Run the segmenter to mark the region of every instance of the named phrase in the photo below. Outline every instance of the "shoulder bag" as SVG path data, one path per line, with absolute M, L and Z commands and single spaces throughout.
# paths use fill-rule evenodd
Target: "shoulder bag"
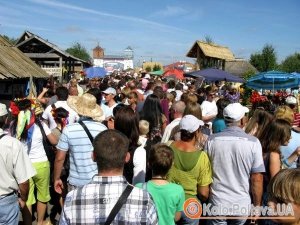
M 134 187 L 130 185 L 127 185 L 125 189 L 111 211 L 104 225 L 110 225 L 122 207 L 126 202 L 128 198 Z
M 77 122 L 82 126 L 89 138 L 91 142 L 92 145 L 93 143 L 93 141 L 94 139 L 87 127 L 82 121 Z

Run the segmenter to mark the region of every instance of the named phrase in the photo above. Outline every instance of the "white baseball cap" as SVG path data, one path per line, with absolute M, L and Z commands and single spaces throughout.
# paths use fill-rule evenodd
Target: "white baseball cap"
M 296 105 L 297 103 L 297 99 L 293 96 L 288 96 L 285 101 L 287 103 L 285 104 Z
M 242 119 L 242 118 L 246 115 L 244 114 L 249 112 L 249 109 L 247 107 L 243 106 L 239 103 L 232 103 L 230 104 L 224 108 L 223 113 L 224 119 L 227 120 L 234 121 L 238 121 Z
M 204 122 L 201 120 L 192 115 L 185 115 L 181 120 L 179 125 L 181 130 L 185 130 L 191 133 L 192 133 L 199 129 L 199 127 L 204 125 Z
M 110 87 L 108 88 L 104 91 L 102 92 L 108 95 L 109 94 L 116 95 L 116 90 L 114 88 Z
M 5 104 L 0 103 L 0 116 L 3 116 L 8 114 L 7 108 Z
M 150 74 L 147 73 L 144 78 L 146 79 L 150 79 L 150 77 L 151 79 Z

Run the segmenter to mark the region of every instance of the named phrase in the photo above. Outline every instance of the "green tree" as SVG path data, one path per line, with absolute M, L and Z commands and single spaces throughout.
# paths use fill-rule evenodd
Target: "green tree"
M 152 68 L 151 70 L 151 66 L 148 66 L 145 68 L 146 72 L 151 72 Z
M 271 70 L 275 70 L 277 67 L 277 62 L 276 64 L 277 59 L 275 50 L 273 46 L 269 44 L 267 44 L 263 47 L 262 52 L 251 54 L 250 58 L 250 62 L 258 71 L 263 72 Z
M 247 71 L 245 71 L 242 75 L 243 79 L 246 80 L 246 81 L 254 75 L 255 75 L 255 71 L 251 69 Z
M 159 64 L 155 64 L 153 67 L 153 71 L 157 71 L 161 70 L 161 66 Z
M 297 72 L 300 73 L 300 53 L 296 53 L 294 54 L 289 56 L 285 58 L 285 60 L 281 63 L 280 68 L 281 70 L 289 73 L 293 72 Z
M 205 42 L 208 44 L 214 44 L 212 37 L 208 35 L 206 35 L 204 39 L 204 43 Z
M 66 52 L 76 57 L 86 61 L 90 61 L 91 59 L 91 58 L 88 52 L 84 46 L 77 42 L 78 43 L 74 43 L 71 48 L 66 49 Z
M 10 37 L 6 35 L 3 35 L 3 38 L 10 42 L 13 46 L 14 45 L 17 43 L 18 39 L 16 38 Z

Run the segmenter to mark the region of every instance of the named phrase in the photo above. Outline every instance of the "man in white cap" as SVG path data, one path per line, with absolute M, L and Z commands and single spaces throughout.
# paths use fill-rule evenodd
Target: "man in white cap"
M 36 173 L 28 156 L 23 148 L 23 144 L 18 140 L 6 134 L 3 130 L 4 125 L 6 124 L 8 112 L 5 104 L 0 103 L 0 172 L 0 224 L 18 224 L 19 220 L 19 209 L 18 205 L 22 208 L 24 208 L 28 197 L 29 187 L 29 179 L 35 175 Z
M 113 116 L 113 111 L 114 107 L 118 105 L 114 99 L 116 95 L 117 94 L 115 89 L 111 87 L 109 87 L 104 91 L 102 92 L 104 96 L 105 100 L 105 104 L 102 105 L 103 110 L 104 112 L 105 118 L 106 120 Z
M 252 194 L 254 206 L 260 206 L 262 201 L 263 179 L 262 173 L 266 171 L 265 170 L 262 154 L 262 148 L 259 140 L 255 137 L 247 134 L 239 127 L 242 119 L 249 110 L 248 108 L 243 106 L 239 103 L 233 103 L 225 107 L 223 113 L 227 128 L 221 132 L 209 136 L 205 146 L 207 152 L 211 162 L 213 171 L 213 182 L 211 185 L 211 190 L 209 200 L 212 207 L 221 205 L 223 207 L 220 211 L 220 214 L 215 216 L 237 216 L 248 217 L 249 210 L 243 211 L 247 209 L 251 206 L 250 189 Z M 210 225 L 227 223 L 226 219 L 217 219 L 208 221 Z M 246 220 L 241 219 L 234 222 L 236 224 L 244 224 Z

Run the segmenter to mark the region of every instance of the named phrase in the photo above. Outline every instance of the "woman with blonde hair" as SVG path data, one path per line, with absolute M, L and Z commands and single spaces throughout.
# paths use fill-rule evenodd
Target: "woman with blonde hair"
M 277 204 L 291 204 L 293 211 L 293 215 L 285 215 L 288 216 L 294 216 L 294 219 L 285 219 L 273 220 L 276 222 L 281 224 L 300 225 L 300 168 L 296 169 L 282 170 L 270 181 L 268 188 L 268 194 L 269 206 L 275 209 Z
M 187 100 L 187 104 L 190 103 L 197 103 L 198 102 L 198 98 L 196 94 L 192 93 L 190 93 L 189 95 L 188 93 Z
M 196 102 L 187 102 L 183 115 L 183 116 L 188 115 L 193 115 L 197 118 L 201 120 L 202 120 L 202 111 L 200 105 Z

